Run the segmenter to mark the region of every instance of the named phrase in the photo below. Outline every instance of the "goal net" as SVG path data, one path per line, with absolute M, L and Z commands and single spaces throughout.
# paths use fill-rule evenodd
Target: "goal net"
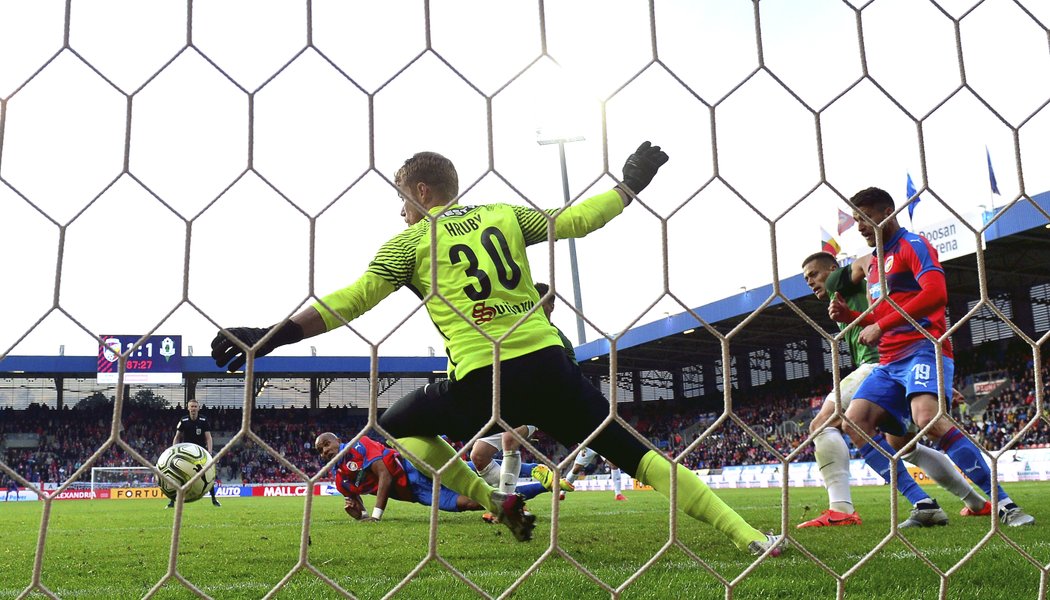
M 581 255 L 551 243 L 530 246 L 534 277 L 547 280 L 563 306 L 552 318 L 567 332 L 575 325 L 581 366 L 609 366 L 598 382 L 610 401 L 610 419 L 624 423 L 617 402 L 725 396 L 715 418 L 693 427 L 674 457 L 760 448 L 774 457 L 782 497 L 765 524 L 788 536 L 791 573 L 810 568 L 838 598 L 891 579 L 890 587 L 921 579 L 947 597 L 949 580 L 976 579 L 973 566 L 1006 555 L 1022 566 L 998 581 L 1038 573 L 1038 597 L 1046 599 L 1050 572 L 1044 545 L 998 525 L 958 547 L 916 545 L 895 528 L 871 545 L 817 552 L 820 541 L 788 523 L 809 508 L 789 486 L 789 471 L 815 443 L 802 426 L 797 439 L 774 448 L 766 432 L 767 407 L 741 404 L 751 388 L 823 377 L 837 385 L 845 365 L 823 308 L 809 315 L 797 303 L 801 260 L 821 247 L 843 261 L 871 252 L 849 196 L 869 185 L 892 191 L 901 223 L 936 243 L 941 262 L 965 257 L 978 283 L 967 288 L 949 281 L 950 329 L 937 341 L 1011 332 L 1030 353 L 1031 408 L 984 458 L 994 460 L 1048 424 L 1041 347 L 1050 319 L 1046 289 L 1035 312 L 1017 310 L 1041 281 L 1027 275 L 1039 264 L 1016 245 L 991 246 L 983 234 L 1024 221 L 1027 242 L 1043 237 L 1047 202 L 1050 123 L 1047 40 L 1050 17 L 1045 0 L 915 0 L 540 2 L 73 3 L 0 3 L 0 118 L 0 249 L 10 248 L 7 279 L 34 289 L 6 297 L 0 352 L 43 354 L 65 339 L 96 352 L 98 328 L 133 322 L 141 330 L 180 331 L 202 351 L 218 325 L 270 323 L 320 294 L 342 288 L 401 227 L 392 175 L 415 151 L 436 150 L 455 160 L 463 205 L 504 202 L 544 209 L 578 202 L 622 180 L 621 162 L 643 139 L 664 145 L 673 159 L 623 216 L 590 239 Z M 549 542 L 536 536 L 537 559 L 500 563 L 475 575 L 447 545 L 435 511 L 420 563 L 401 579 L 382 574 L 385 595 L 421 593 L 435 570 L 484 597 L 505 597 L 563 564 L 596 595 L 661 594 L 657 581 L 675 581 L 666 597 L 698 597 L 691 585 L 707 577 L 729 597 L 760 594 L 772 565 L 727 575 L 717 548 L 694 551 L 697 526 L 679 527 L 678 500 L 668 505 L 669 537 L 633 562 L 608 571 L 572 552 L 573 529 L 552 504 Z M 366 430 L 376 431 L 386 383 L 378 379 L 380 357 L 416 356 L 444 341 L 405 292 L 310 346 L 313 356 L 370 356 Z M 304 441 L 260 422 L 258 399 L 268 382 L 249 364 L 233 384 L 244 405 L 236 440 L 258 446 L 232 475 L 276 462 L 299 478 L 296 487 L 306 490 L 328 475 L 292 463 Z M 306 495 L 297 550 L 284 577 L 228 582 L 271 597 L 315 575 L 325 595 L 353 596 L 356 561 L 317 554 L 312 495 Z M 129 388 L 122 379 L 113 399 L 112 435 L 82 466 L 118 445 L 142 465 L 91 468 L 91 490 L 154 484 L 149 461 L 129 444 L 120 419 Z M 146 595 L 179 585 L 202 599 L 206 589 L 228 590 L 197 552 L 181 551 L 182 507 L 174 517 L 166 569 Z M 22 562 L 23 597 L 54 594 L 46 587 L 77 568 L 51 566 L 61 528 L 48 529 L 51 505 L 46 503 L 33 562 Z M 126 321 L 114 321 L 113 293 L 100 293 L 98 271 L 112 264 L 135 276 Z M 674 333 L 655 365 L 639 356 L 635 331 Z M 890 491 L 888 507 L 867 531 L 883 528 L 908 508 Z M 692 307 L 748 312 L 739 321 L 707 322 Z M 652 453 L 665 454 L 653 433 L 630 430 Z M 25 469 L 0 455 L 0 476 L 23 477 Z M 328 379 L 301 388 L 314 402 L 332 381 Z M 230 248 L 252 248 L 252 260 L 229 263 Z M 912 563 L 930 571 L 913 578 L 895 569 Z M 892 257 L 881 249 L 879 273 L 887 275 Z M 994 294 L 1006 290 L 1021 300 L 999 304 Z M 938 398 L 950 418 L 951 389 Z M 759 317 L 777 324 L 762 332 Z

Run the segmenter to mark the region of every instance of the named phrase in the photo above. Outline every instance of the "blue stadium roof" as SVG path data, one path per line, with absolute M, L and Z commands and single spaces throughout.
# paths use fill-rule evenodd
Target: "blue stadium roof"
M 369 357 L 279 357 L 268 356 L 257 360 L 256 371 L 259 375 L 306 374 L 339 374 L 352 373 L 366 376 L 370 370 Z M 95 375 L 97 367 L 97 358 L 93 356 L 10 356 L 0 361 L 0 373 L 15 374 L 52 374 Z M 412 374 L 419 375 L 444 373 L 447 365 L 445 357 L 380 357 L 378 369 L 380 374 Z M 211 357 L 183 357 L 184 373 L 202 375 L 218 375 L 226 372 L 216 367 Z
M 1002 207 L 994 209 L 988 220 L 998 214 L 998 219 L 987 228 L 985 242 L 996 241 L 1024 231 L 1045 226 L 1048 221 L 1030 202 L 1022 200 L 1008 210 Z M 768 284 L 758 288 L 733 295 L 693 309 L 694 312 L 710 324 L 753 312 L 768 298 L 773 294 L 773 284 Z M 634 327 L 615 342 L 618 351 L 644 344 L 699 327 L 696 318 L 687 311 L 657 321 Z M 783 295 L 793 301 L 812 295 L 800 273 L 780 281 L 780 288 Z M 575 350 L 578 360 L 583 361 L 610 354 L 610 343 L 605 337 L 582 345 Z M 1050 214 L 1050 192 L 1044 192 L 1031 199 Z M 782 304 L 783 300 L 778 297 L 770 305 L 775 306 Z

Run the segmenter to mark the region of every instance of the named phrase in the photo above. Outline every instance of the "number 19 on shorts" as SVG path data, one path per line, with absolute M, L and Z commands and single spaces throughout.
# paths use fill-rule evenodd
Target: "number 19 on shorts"
M 927 364 L 915 364 L 912 369 L 914 384 L 926 387 L 929 387 L 932 373 L 931 365 Z

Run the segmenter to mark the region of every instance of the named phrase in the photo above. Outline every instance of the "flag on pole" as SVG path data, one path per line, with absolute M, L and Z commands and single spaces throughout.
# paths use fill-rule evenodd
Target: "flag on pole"
M 836 240 L 821 226 L 821 239 L 822 245 L 821 247 L 822 251 L 827 252 L 833 256 L 837 256 L 840 250 L 840 246 Z
M 850 215 L 838 208 L 838 232 L 840 236 L 847 230 L 855 224 L 855 219 Z
M 991 190 L 992 194 L 1001 195 L 998 189 L 996 180 L 990 157 L 990 153 L 986 145 L 986 154 L 989 178 Z
M 915 198 L 909 202 L 908 209 L 909 218 L 913 220 L 913 212 L 917 204 L 920 202 L 921 198 L 916 195 L 916 190 L 909 172 L 907 175 L 906 194 L 909 199 Z

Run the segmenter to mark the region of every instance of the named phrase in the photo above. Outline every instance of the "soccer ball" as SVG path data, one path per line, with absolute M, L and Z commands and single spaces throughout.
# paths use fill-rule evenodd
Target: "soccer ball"
M 207 450 L 193 443 L 179 443 L 165 450 L 158 459 L 156 467 L 162 473 L 157 483 L 163 493 L 171 500 L 175 500 L 179 487 L 191 479 L 194 475 L 202 470 L 211 457 Z M 185 502 L 193 502 L 201 498 L 210 491 L 215 482 L 216 475 L 214 464 L 186 490 Z

